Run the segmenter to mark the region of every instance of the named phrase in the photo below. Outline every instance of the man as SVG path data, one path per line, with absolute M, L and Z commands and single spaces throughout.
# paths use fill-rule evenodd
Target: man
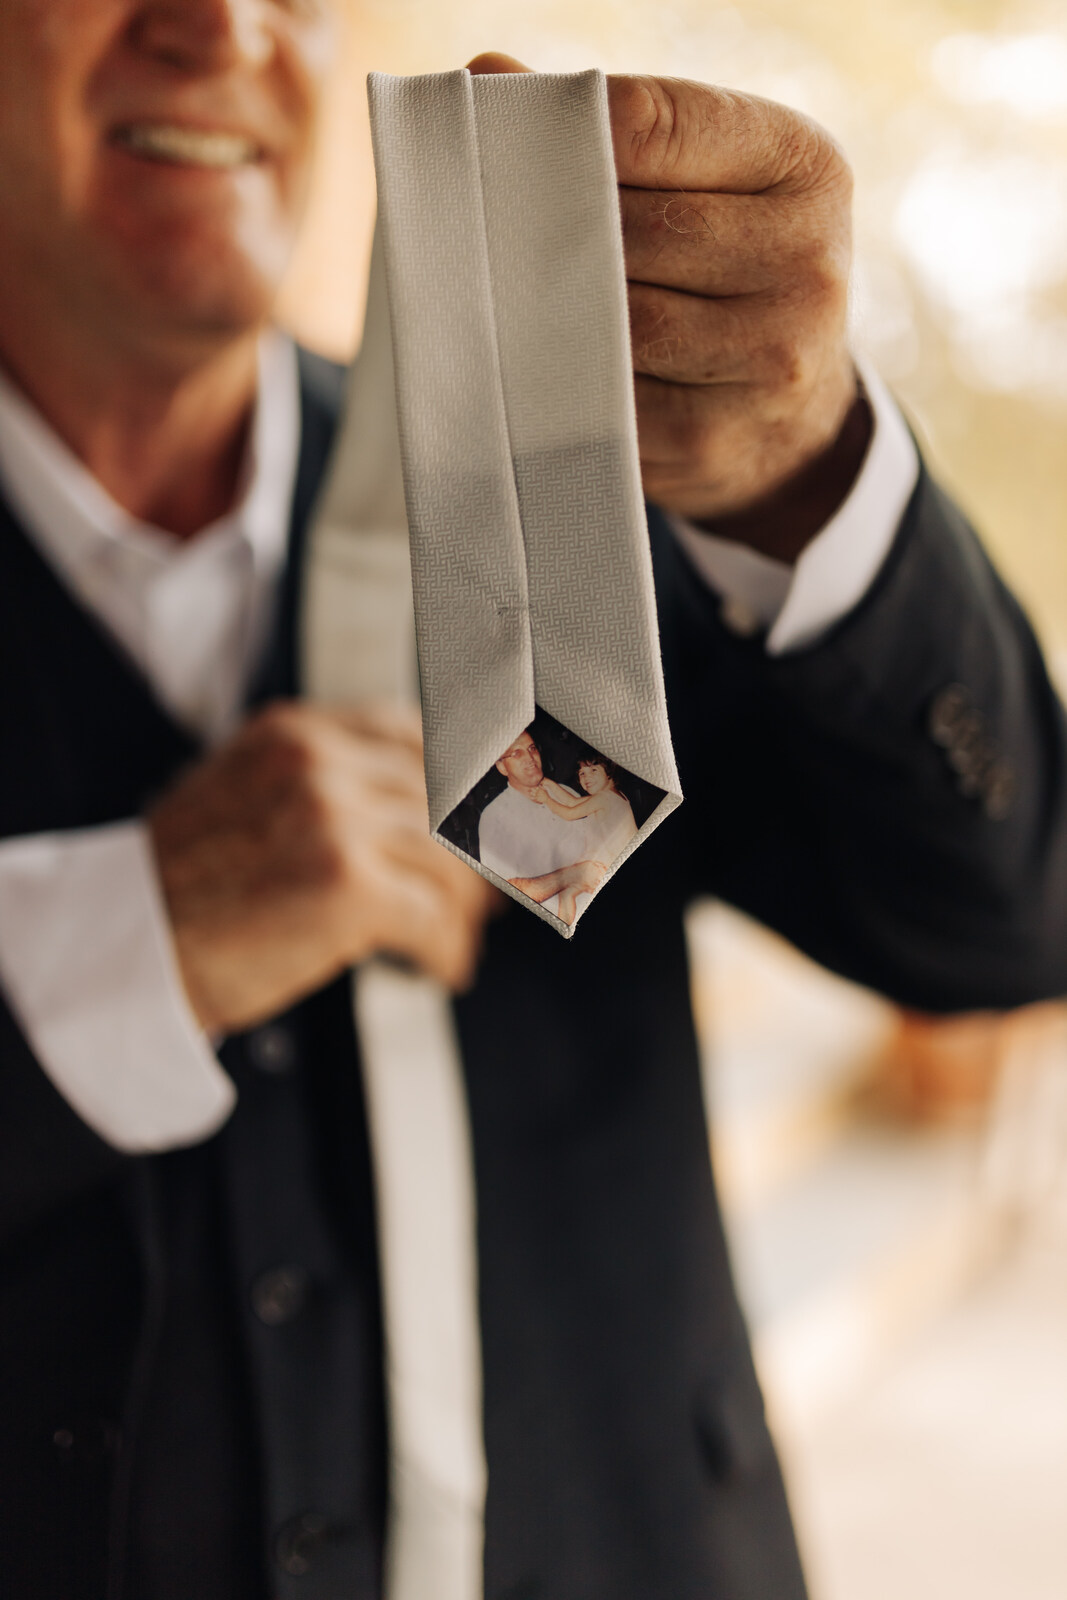
M 1012 1004 L 1062 989 L 1067 950 L 1064 727 L 1030 631 L 958 515 L 919 471 L 904 429 L 873 381 L 860 393 L 845 339 L 849 174 L 833 144 L 800 116 L 741 95 L 649 79 L 615 79 L 611 99 L 628 259 L 639 422 L 671 715 L 688 803 L 645 845 L 572 947 L 515 908 L 487 926 L 484 884 L 427 838 L 416 731 L 395 712 L 319 712 L 292 702 L 301 538 L 336 423 L 338 376 L 264 331 L 299 214 L 331 21 L 315 0 L 10 0 L 0 11 L 0 474 L 0 642 L 6 691 L 0 711 L 0 1142 L 0 1535 L 6 1596 L 162 1599 L 378 1595 L 385 1493 L 378 1260 L 347 966 L 384 951 L 455 986 L 478 1189 L 487 1501 L 484 1591 L 495 1599 L 797 1600 L 804 1588 L 716 1216 L 688 1000 L 681 912 L 692 894 L 712 889 L 766 919 L 831 966 L 926 1010 Z
M 478 823 L 479 860 L 550 911 L 557 912 L 559 897 L 568 891 L 575 895 L 593 893 L 604 875 L 595 852 L 596 839 L 584 823 L 560 821 L 536 797 L 544 782 L 541 753 L 530 731 L 525 729 L 496 763 L 497 770 L 507 779 L 507 787 L 486 806 Z

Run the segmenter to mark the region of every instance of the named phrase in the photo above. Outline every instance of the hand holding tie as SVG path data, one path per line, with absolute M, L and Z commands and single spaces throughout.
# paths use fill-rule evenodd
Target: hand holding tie
M 846 498 L 871 436 L 869 412 L 858 392 L 846 335 L 847 295 L 851 255 L 851 172 L 831 135 L 799 112 L 758 97 L 687 81 L 646 76 L 608 76 L 608 89 L 629 291 L 640 454 L 645 492 L 659 505 L 781 559 L 792 560 Z M 487 53 L 471 63 L 471 73 L 528 71 L 508 56 Z
M 471 982 L 495 890 L 428 836 L 418 713 L 389 705 L 348 713 L 283 702 L 255 715 L 227 744 L 191 770 L 158 803 L 148 818 L 181 975 L 194 1011 L 205 1030 L 224 1033 L 274 1014 L 348 966 L 376 954 L 392 954 L 455 990 Z

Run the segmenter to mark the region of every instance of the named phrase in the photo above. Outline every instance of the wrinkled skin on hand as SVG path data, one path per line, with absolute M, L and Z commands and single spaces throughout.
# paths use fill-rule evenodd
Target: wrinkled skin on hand
M 395 956 L 456 990 L 472 982 L 486 918 L 498 896 L 482 878 L 429 837 L 418 715 L 392 706 L 333 712 L 283 702 L 252 718 L 227 744 L 190 771 L 157 803 L 148 820 L 182 980 L 197 1018 L 208 1031 L 223 1032 L 246 1026 L 285 1007 L 351 964 L 376 954 Z
M 646 494 L 661 506 L 782 559 L 792 560 L 845 499 L 870 438 L 870 415 L 858 392 L 846 336 L 847 293 L 851 256 L 851 173 L 832 137 L 802 114 L 754 96 L 676 79 L 618 75 L 607 80 L 628 279 L 640 455 Z M 507 56 L 484 55 L 470 65 L 473 72 L 526 70 Z

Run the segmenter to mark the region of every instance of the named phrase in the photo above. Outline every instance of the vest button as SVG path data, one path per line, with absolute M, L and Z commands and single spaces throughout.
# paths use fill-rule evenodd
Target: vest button
M 306 1512 L 293 1518 L 282 1526 L 277 1535 L 275 1547 L 275 1556 L 279 1568 L 288 1575 L 296 1577 L 305 1576 L 312 1568 L 316 1552 L 328 1535 L 329 1525 L 325 1516 L 312 1512 Z
M 264 1074 L 272 1076 L 283 1076 L 291 1072 L 296 1063 L 296 1044 L 290 1029 L 280 1024 L 266 1024 L 252 1031 L 247 1038 L 247 1050 L 253 1066 Z
M 962 722 L 972 709 L 970 696 L 966 688 L 959 684 L 950 684 L 935 695 L 928 712 L 928 733 L 935 743 L 947 749 L 954 744 Z
M 284 1325 L 294 1320 L 304 1310 L 310 1290 L 310 1278 L 306 1270 L 298 1265 L 285 1265 L 265 1272 L 252 1283 L 250 1294 L 251 1306 L 256 1317 L 266 1326 L 275 1327 Z
M 57 1427 L 52 1434 L 52 1444 L 57 1458 L 63 1462 L 87 1466 L 95 1466 L 105 1461 L 117 1450 L 120 1440 L 119 1428 L 113 1423 L 95 1418 L 79 1418 L 72 1425 Z
M 1002 821 L 1009 815 L 1016 790 L 1016 781 L 1013 769 L 1006 763 L 1001 761 L 995 763 L 986 776 L 982 788 L 983 808 L 987 817 L 993 821 Z

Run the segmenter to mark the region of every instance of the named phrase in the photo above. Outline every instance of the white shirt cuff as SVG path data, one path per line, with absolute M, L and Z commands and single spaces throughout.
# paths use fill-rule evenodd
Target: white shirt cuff
M 200 1142 L 220 1127 L 232 1110 L 237 1093 L 196 1022 L 180 981 L 147 830 L 139 821 L 104 827 L 15 838 L 0 843 L 0 983 L 46 1074 L 79 1116 L 110 1145 L 129 1153 L 159 1151 Z
M 743 635 L 766 630 L 766 652 L 776 656 L 814 644 L 864 598 L 885 561 L 919 476 L 919 459 L 915 444 L 891 395 L 874 369 L 859 357 L 856 365 L 872 408 L 874 424 L 871 442 L 860 472 L 846 501 L 803 551 L 794 566 L 770 559 L 740 544 L 704 532 L 681 518 L 670 517 L 671 527 L 698 572 L 721 599 L 725 625 Z

